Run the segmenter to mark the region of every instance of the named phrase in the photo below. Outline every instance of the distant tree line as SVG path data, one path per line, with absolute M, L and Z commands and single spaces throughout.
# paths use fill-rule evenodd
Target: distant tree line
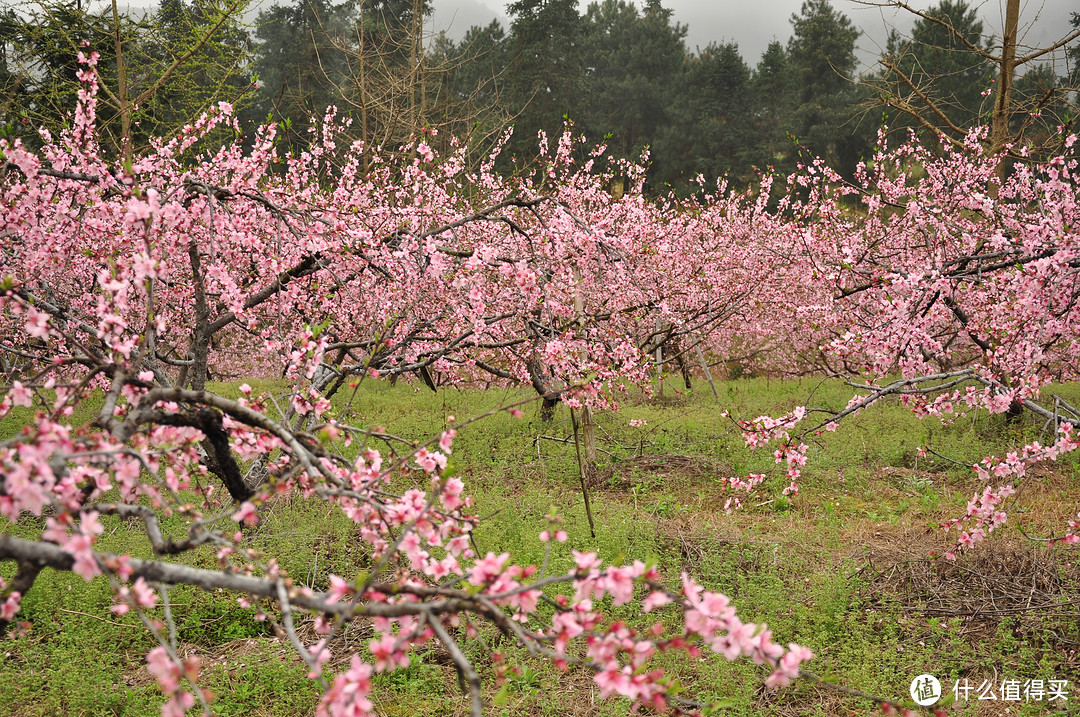
M 817 155 L 846 173 L 867 156 L 880 126 L 961 137 L 972 126 L 989 123 L 997 70 L 990 51 L 995 42 L 965 0 L 943 0 L 919 16 L 909 36 L 892 31 L 879 65 L 860 75 L 855 51 L 859 30 L 827 0 L 806 0 L 791 20 L 791 37 L 771 43 L 754 65 L 747 63 L 735 41 L 688 49 L 686 30 L 658 0 L 590 2 L 581 12 L 577 0 L 518 0 L 507 7 L 512 23 L 470 28 L 459 42 L 426 31 L 430 0 L 299 0 L 262 9 L 251 27 L 244 23 L 245 0 L 162 0 L 156 9 L 141 16 L 119 13 L 114 4 L 91 10 L 80 1 L 43 0 L 0 12 L 0 130 L 33 143 L 40 127 L 57 130 L 75 105 L 77 52 L 99 52 L 103 89 L 100 116 L 115 153 L 177 130 L 220 101 L 235 105 L 247 134 L 267 120 L 277 120 L 292 151 L 307 147 L 311 120 L 336 105 L 339 120 L 351 122 L 345 135 L 370 147 L 392 147 L 419 136 L 442 150 L 457 136 L 482 151 L 515 127 L 501 160 L 508 171 L 536 154 L 538 131 L 556 136 L 566 120 L 617 157 L 635 158 L 650 151 L 650 187 L 686 189 L 699 177 L 710 183 L 720 176 L 745 184 L 763 171 L 789 172 L 804 156 Z M 1076 72 L 1061 76 L 1047 63 L 1029 65 L 1013 86 L 1011 134 L 1035 144 L 1060 134 L 1056 127 L 1074 121 Z M 1075 63 L 1077 48 L 1067 48 Z

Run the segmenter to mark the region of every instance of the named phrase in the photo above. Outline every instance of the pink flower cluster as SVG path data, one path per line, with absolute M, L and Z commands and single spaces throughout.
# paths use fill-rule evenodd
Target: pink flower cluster
M 795 495 L 799 492 L 798 479 L 801 474 L 801 466 L 805 465 L 808 446 L 791 440 L 789 430 L 805 418 L 806 408 L 801 406 L 784 415 L 776 418 L 761 416 L 751 421 L 736 421 L 740 428 L 747 447 L 753 449 L 763 446 L 773 441 L 779 441 L 779 447 L 773 452 L 776 464 L 785 464 L 789 484 L 783 491 L 783 495 Z M 728 478 L 723 480 L 734 489 L 740 489 L 749 492 L 763 480 L 763 476 L 751 474 L 746 479 Z M 725 505 L 725 510 L 738 507 L 742 500 L 734 497 Z
M 12 590 L 8 593 L 0 607 L 0 621 L 7 622 L 12 622 L 16 613 L 18 612 L 22 596 L 19 591 Z M 8 586 L 4 579 L 0 576 L 0 594 L 4 593 Z
M 197 658 L 190 658 L 184 661 L 183 665 L 177 663 L 165 647 L 160 646 L 150 651 L 147 656 L 148 669 L 157 680 L 160 688 L 170 698 L 162 707 L 162 717 L 183 717 L 195 705 L 195 696 L 191 693 L 181 689 L 181 680 L 187 678 L 193 685 L 197 680 L 199 666 Z
M 972 547 L 1006 522 L 1008 516 L 1002 505 L 1003 501 L 1018 492 L 1014 484 L 1004 484 L 993 490 L 989 485 L 969 500 L 965 515 L 948 521 L 942 526 L 947 530 L 955 527 L 960 533 L 957 543 L 944 554 L 947 559 L 953 560 L 958 549 Z M 1053 460 L 1080 447 L 1080 440 L 1072 424 L 1066 423 L 1060 427 L 1058 439 L 1050 446 L 1042 446 L 1037 442 L 1026 445 L 1020 451 L 1008 453 L 1005 458 L 989 457 L 972 467 L 981 480 L 988 481 L 992 479 L 1019 481 L 1026 473 L 1028 467 L 1042 461 Z M 1077 542 L 1075 522 L 1069 521 L 1070 529 L 1061 540 L 1067 544 Z
M 369 697 L 372 690 L 371 676 L 373 667 L 361 661 L 359 655 L 352 655 L 349 669 L 334 678 L 332 686 L 324 695 L 316 711 L 317 717 L 369 717 L 375 714 L 374 706 Z

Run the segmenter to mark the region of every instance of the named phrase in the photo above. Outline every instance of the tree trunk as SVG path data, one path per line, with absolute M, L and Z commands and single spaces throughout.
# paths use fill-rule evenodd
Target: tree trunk
M 702 367 L 708 382 L 715 398 L 719 398 L 718 393 L 709 367 L 699 343 L 696 346 L 697 356 Z
M 195 291 L 195 327 L 189 351 L 192 361 L 187 379 L 189 380 L 191 389 L 197 391 L 204 390 L 207 378 L 208 366 L 208 356 L 210 348 L 210 323 L 209 308 L 206 300 L 204 279 L 201 268 L 201 259 L 198 246 L 193 238 L 189 241 L 188 250 Z
M 584 451 L 584 470 L 587 479 L 591 479 L 596 472 L 597 453 L 596 446 L 595 426 L 591 410 L 588 406 L 584 406 L 581 410 L 581 435 Z
M 590 530 L 591 537 L 596 538 L 595 529 L 588 492 L 588 483 L 589 473 L 581 454 L 581 444 L 578 427 L 578 423 L 576 419 L 574 409 L 570 408 L 570 416 L 574 434 L 574 441 L 579 467 L 579 475 L 582 493 Z
M 1008 424 L 1018 424 L 1023 417 L 1025 409 L 1024 405 L 1021 401 L 1013 400 L 1006 412 L 1006 416 Z
M 550 422 L 554 417 L 555 408 L 559 400 L 558 395 L 551 390 L 544 379 L 543 370 L 543 365 L 535 351 L 527 362 L 527 367 L 532 386 L 542 398 L 540 418 L 544 422 Z
M 114 26 L 115 57 L 117 74 L 117 95 L 119 102 L 118 112 L 120 116 L 121 126 L 120 148 L 122 160 L 128 165 L 133 161 L 133 148 L 131 138 L 131 107 L 129 103 L 126 72 L 123 55 L 121 25 L 116 0 L 112 0 L 112 11 Z
M 596 451 L 595 428 L 590 406 L 583 406 L 581 413 L 581 432 L 585 447 L 584 470 L 585 478 L 590 479 L 596 473 Z M 580 288 L 582 281 L 582 275 L 579 267 L 575 266 L 574 271 L 575 280 L 578 287 L 574 299 L 576 316 L 578 324 L 578 336 L 585 326 L 584 306 Z M 587 360 L 588 356 L 587 349 L 582 358 Z
M 998 84 L 991 129 L 991 152 L 996 153 L 1001 151 L 1006 143 L 1009 135 L 1009 125 L 1011 110 L 1011 95 L 1015 69 L 1016 51 L 1020 5 L 1020 0 L 1007 0 L 1005 23 L 999 66 Z M 1004 183 L 1006 171 L 1006 164 L 1003 157 L 995 170 L 1000 184 Z
M 542 422 L 549 423 L 554 419 L 555 409 L 558 403 L 558 400 L 544 397 L 542 400 L 540 412 L 540 418 Z
M 684 388 L 688 391 L 692 390 L 692 382 L 690 372 L 681 348 L 681 340 L 675 344 L 673 351 L 675 355 L 675 360 L 678 366 L 684 381 Z
M 664 393 L 663 370 L 663 347 L 661 343 L 655 348 L 654 357 L 658 387 L 658 396 L 663 397 Z M 662 326 L 659 317 L 655 319 L 655 330 L 658 336 Z

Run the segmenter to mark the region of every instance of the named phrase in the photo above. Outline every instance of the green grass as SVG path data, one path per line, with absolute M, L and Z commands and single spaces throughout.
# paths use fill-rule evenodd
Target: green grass
M 1075 607 L 1053 616 L 1024 613 L 977 621 L 926 614 L 917 607 L 924 598 L 896 581 L 897 570 L 949 545 L 936 524 L 961 512 L 978 483 L 969 468 L 917 450 L 924 445 L 964 465 L 1036 438 L 1041 426 L 1008 424 L 1002 417 L 968 416 L 948 425 L 917 418 L 888 400 L 845 423 L 838 432 L 813 436 L 799 496 L 789 501 L 780 494 L 786 483 L 767 449 L 746 451 L 738 428 L 721 411 L 743 418 L 778 414 L 804 403 L 818 381 L 757 379 L 720 382 L 718 401 L 703 382 L 693 393 L 653 401 L 630 393 L 617 412 L 597 414 L 600 479 L 591 491 L 598 536 L 591 538 L 584 511 L 568 413 L 561 407 L 553 424 L 541 424 L 532 405 L 519 420 L 503 412 L 460 431 L 452 461 L 485 519 L 474 535 L 480 551 L 509 552 L 523 565 L 543 561 L 538 535 L 552 506 L 564 518 L 570 541 L 552 550 L 550 571 L 570 567 L 570 549 L 595 550 L 606 560 L 657 560 L 671 581 L 684 569 L 707 587 L 730 594 L 743 619 L 768 623 L 777 642 L 806 644 L 819 655 L 808 667 L 818 675 L 873 695 L 905 700 L 912 677 L 930 671 L 950 690 L 954 679 L 1069 677 L 1080 673 L 1080 624 Z M 157 715 L 162 697 L 142 664 L 153 642 L 134 616 L 111 615 L 112 596 L 106 582 L 45 571 L 25 599 L 20 617 L 34 623 L 28 635 L 0 643 L 0 714 Z M 231 597 L 175 587 L 171 592 L 180 646 L 203 660 L 205 684 L 215 693 L 214 713 L 226 715 L 304 715 L 313 713 L 320 692 L 284 642 Z M 316 589 L 325 588 L 330 573 L 352 576 L 369 565 L 353 525 L 334 508 L 293 496 L 267 504 L 260 527 L 246 537 L 253 548 L 275 557 L 294 580 Z M 495 715 L 627 714 L 625 702 L 595 703 L 588 676 L 534 662 L 492 630 L 464 646 L 476 659 Z M 724 702 L 723 714 L 830 714 L 871 709 L 871 704 L 805 681 L 780 692 L 762 691 L 763 667 L 714 659 L 690 662 L 665 655 L 660 662 L 677 675 L 688 696 Z M 445 428 L 449 414 L 461 420 L 529 395 L 529 391 L 463 391 L 366 381 L 354 397 L 338 396 L 334 402 L 351 424 L 386 427 L 408 439 L 429 438 Z M 419 649 L 409 669 L 376 677 L 376 710 L 385 715 L 448 715 L 468 712 L 452 668 L 438 650 Z M 1080 473 L 1076 459 L 1067 455 L 1024 495 L 1030 511 L 1012 516 L 1001 536 L 960 563 L 974 570 L 990 570 L 980 556 L 1026 551 L 1016 526 L 1044 535 L 1077 509 Z M 724 514 L 721 476 L 765 471 L 770 477 L 735 515 Z M 106 518 L 100 549 L 149 556 L 149 548 L 136 526 Z M 842 408 L 851 394 L 842 385 L 827 383 L 816 389 L 810 407 Z M 520 669 L 499 692 L 486 650 L 505 651 L 509 664 Z M 1056 553 L 1064 586 L 1075 591 L 1075 552 Z M 362 650 L 369 633 L 359 623 L 346 632 L 349 648 Z M 193 565 L 214 565 L 209 546 L 184 557 Z M 606 610 L 638 626 L 648 624 L 630 609 Z M 0 433 L 10 436 L 29 415 L 6 419 Z M 181 517 L 164 519 L 166 534 L 185 531 Z M 32 522 L 3 530 L 31 536 L 40 526 Z M 1020 703 L 1018 714 L 1044 714 L 1047 706 Z M 1080 386 L 1053 387 L 1074 403 Z M 395 488 L 409 487 L 413 477 L 395 478 Z M 683 455 L 677 463 L 642 459 Z M 976 701 L 955 709 L 976 714 Z M 630 427 L 631 418 L 648 421 L 645 427 Z

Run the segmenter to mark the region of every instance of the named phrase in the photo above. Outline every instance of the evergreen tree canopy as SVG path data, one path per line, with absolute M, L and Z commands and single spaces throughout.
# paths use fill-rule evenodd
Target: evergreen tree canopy
M 695 122 L 694 126 L 695 170 L 709 178 L 730 174 L 743 179 L 753 160 L 754 138 L 753 114 L 750 110 L 752 92 L 751 71 L 742 57 L 735 42 L 720 44 L 710 44 L 691 62 L 690 85 L 694 90 Z
M 655 5 L 640 15 L 634 5 L 624 0 L 605 0 L 589 5 L 584 16 L 582 57 L 586 70 L 586 88 L 580 112 L 575 119 L 588 136 L 598 139 L 610 134 L 609 144 L 615 154 L 622 157 L 636 156 L 654 141 L 661 129 L 671 121 L 672 107 L 678 99 L 676 94 L 683 79 L 686 57 L 683 39 L 687 28 L 670 22 L 671 13 Z
M 91 11 L 78 2 L 48 0 L 4 12 L 0 21 L 0 84 L 5 94 L 0 106 L 11 120 L 8 130 L 35 145 L 39 126 L 54 132 L 66 124 L 80 90 L 78 53 L 99 53 L 97 68 L 100 87 L 98 117 L 107 150 L 118 152 L 126 140 L 129 147 L 141 146 L 150 137 L 172 134 L 218 101 L 241 102 L 250 91 L 248 35 L 240 20 L 244 0 L 164 0 L 155 11 L 138 16 L 113 11 L 110 5 Z M 120 41 L 120 64 L 117 60 L 117 35 Z
M 782 43 L 774 39 L 768 46 L 755 69 L 750 95 L 755 131 L 756 154 L 755 163 L 762 169 L 771 168 L 786 171 L 793 166 L 794 145 L 788 136 L 795 97 L 796 83 L 787 52 Z
M 824 157 L 833 167 L 850 168 L 858 158 L 858 142 L 853 139 L 858 94 L 853 78 L 857 63 L 855 46 L 859 33 L 847 16 L 835 10 L 829 0 L 804 0 L 800 14 L 790 17 L 794 32 L 788 42 L 788 55 L 794 86 L 795 107 L 791 123 L 794 134 L 813 153 Z
M 506 7 L 511 18 L 510 63 L 507 75 L 507 97 L 513 107 L 518 108 L 515 134 L 511 147 L 514 152 L 525 154 L 535 151 L 537 130 L 545 130 L 550 134 L 559 132 L 564 118 L 577 115 L 585 83 L 585 69 L 582 56 L 582 22 L 577 10 L 577 0 L 517 0 Z
M 288 121 L 292 142 L 306 142 L 306 129 L 312 116 L 321 117 L 328 106 L 340 104 L 339 89 L 349 78 L 349 64 L 345 50 L 354 35 L 357 20 L 352 3 L 333 4 L 328 0 L 301 0 L 294 5 L 274 5 L 260 12 L 257 18 L 255 35 L 258 42 L 254 65 L 260 84 L 260 94 L 251 118 L 260 123 L 270 116 L 280 122 Z

